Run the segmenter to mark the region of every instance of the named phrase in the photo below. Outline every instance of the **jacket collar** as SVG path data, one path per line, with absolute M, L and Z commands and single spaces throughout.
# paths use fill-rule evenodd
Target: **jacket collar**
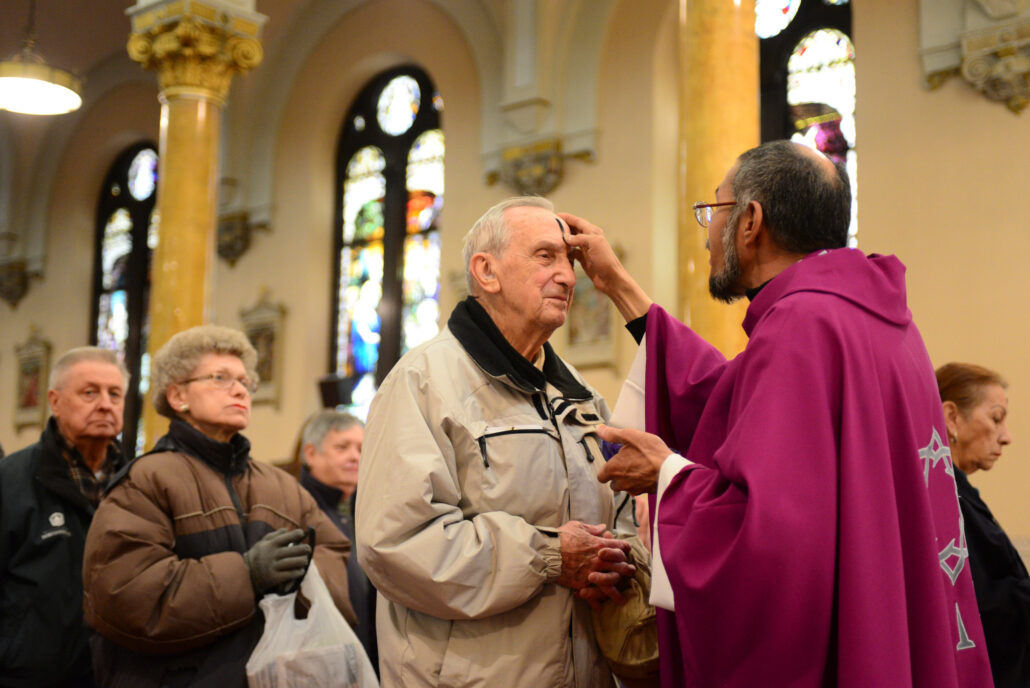
M 544 392 L 547 384 L 552 384 L 566 399 L 583 400 L 592 398 L 592 393 L 574 377 L 562 360 L 556 354 L 550 344 L 545 342 L 543 347 L 544 359 L 543 370 L 538 369 L 510 345 L 486 311 L 475 298 L 470 296 L 456 306 L 447 322 L 449 329 L 476 364 L 492 377 L 508 380 L 511 384 L 528 393 Z
M 89 513 L 93 513 L 94 508 L 72 479 L 70 470 L 64 456 L 64 451 L 77 452 L 60 435 L 55 418 L 51 417 L 48 421 L 40 439 L 40 459 L 36 473 L 36 478 L 46 489 L 60 496 Z M 113 455 L 116 461 L 116 466 L 121 464 L 121 455 L 120 446 L 117 440 L 112 440 L 108 450 L 109 458 Z
M 169 451 L 188 454 L 203 461 L 222 473 L 228 475 L 239 475 L 247 470 L 249 459 L 250 441 L 238 432 L 227 442 L 220 442 L 208 437 L 181 419 L 175 417 L 170 423 L 168 433 L 159 439 L 150 453 Z
M 309 491 L 320 505 L 328 505 L 334 508 L 338 505 L 343 498 L 343 492 L 337 488 L 326 484 L 314 477 L 307 469 L 302 467 L 299 481 L 302 486 Z

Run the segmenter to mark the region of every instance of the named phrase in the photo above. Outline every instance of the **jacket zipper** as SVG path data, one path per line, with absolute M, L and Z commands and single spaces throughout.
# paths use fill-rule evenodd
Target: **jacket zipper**
M 245 528 L 246 520 L 245 513 L 239 498 L 232 484 L 230 474 L 225 474 L 225 482 L 230 498 L 239 517 L 241 526 Z
M 487 453 L 486 442 L 487 437 L 495 437 L 512 434 L 547 434 L 543 428 L 538 429 L 513 429 L 501 431 L 483 435 L 478 438 L 478 442 L 485 468 L 489 468 L 488 455 Z

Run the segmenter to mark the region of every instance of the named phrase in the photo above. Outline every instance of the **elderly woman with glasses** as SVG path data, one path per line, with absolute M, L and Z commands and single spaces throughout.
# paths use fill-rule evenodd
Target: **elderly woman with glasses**
M 245 665 L 263 630 L 264 620 L 257 603 L 263 595 L 288 589 L 302 578 L 312 554 L 339 609 L 352 624 L 356 621 L 347 596 L 346 562 L 351 546 L 304 489 L 286 472 L 250 459 L 250 442 L 240 433 L 249 425 L 252 393 L 256 384 L 256 352 L 242 332 L 206 324 L 175 335 L 154 357 L 150 378 L 156 410 L 171 419 L 168 433 L 159 439 L 152 451 L 137 458 L 118 476 L 97 511 L 84 548 L 85 621 L 97 632 L 92 641 L 95 672 L 99 686 L 165 686 L 210 685 L 225 688 L 246 686 Z
M 1030 578 L 1020 556 L 967 476 L 979 470 L 990 471 L 1012 439 L 1006 424 L 1008 408 L 1007 384 L 998 373 L 978 365 L 963 363 L 950 363 L 937 369 L 936 375 L 943 406 L 958 493 L 970 566 L 996 688 L 1027 688 L 1030 684 Z

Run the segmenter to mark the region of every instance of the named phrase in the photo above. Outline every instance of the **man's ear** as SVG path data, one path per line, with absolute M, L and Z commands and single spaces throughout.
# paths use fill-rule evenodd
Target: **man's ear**
M 485 293 L 494 294 L 500 292 L 500 285 L 496 273 L 496 259 L 492 254 L 481 252 L 473 255 L 470 260 L 469 267 L 470 272 L 476 282 Z
M 59 392 L 56 390 L 50 389 L 52 390 L 48 390 L 47 395 L 50 412 L 51 416 L 56 416 L 55 409 L 56 411 L 56 404 L 58 400 L 59 396 Z
M 317 452 L 317 451 L 314 445 L 310 443 L 305 443 L 302 448 L 302 456 L 305 464 L 309 466 L 311 465 L 311 459 Z
M 751 200 L 739 221 L 737 233 L 740 239 L 746 246 L 755 244 L 765 228 L 764 221 L 764 211 L 759 201 Z

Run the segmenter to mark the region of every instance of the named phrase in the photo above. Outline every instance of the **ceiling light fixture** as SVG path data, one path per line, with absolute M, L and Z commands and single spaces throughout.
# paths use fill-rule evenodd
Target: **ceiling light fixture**
M 78 109 L 82 103 L 81 92 L 81 80 L 70 72 L 49 66 L 35 50 L 36 41 L 35 24 L 35 0 L 29 0 L 29 17 L 20 51 L 0 63 L 0 108 L 20 113 L 43 115 L 63 114 Z

